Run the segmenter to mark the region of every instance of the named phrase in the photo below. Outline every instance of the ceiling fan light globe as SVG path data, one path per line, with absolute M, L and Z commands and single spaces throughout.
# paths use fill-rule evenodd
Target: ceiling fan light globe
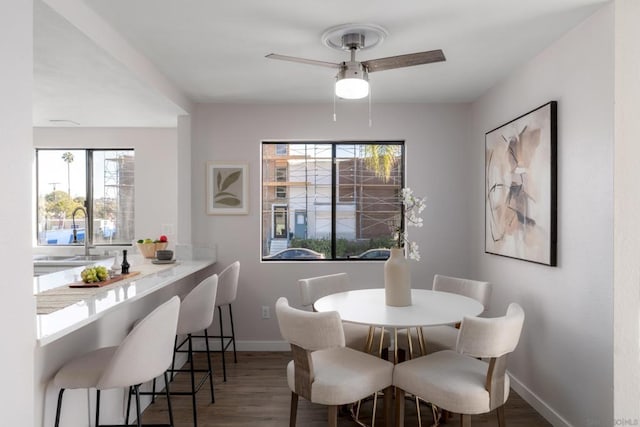
M 359 99 L 367 97 L 369 94 L 369 82 L 363 79 L 359 78 L 344 78 L 336 81 L 335 88 L 335 94 L 339 97 L 345 99 Z

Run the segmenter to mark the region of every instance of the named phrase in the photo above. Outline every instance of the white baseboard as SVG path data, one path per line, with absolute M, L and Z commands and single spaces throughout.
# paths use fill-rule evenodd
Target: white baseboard
M 544 418 L 555 427 L 573 427 L 572 425 L 552 408 L 547 405 L 544 401 L 510 373 L 509 374 L 511 388 L 517 393 Z

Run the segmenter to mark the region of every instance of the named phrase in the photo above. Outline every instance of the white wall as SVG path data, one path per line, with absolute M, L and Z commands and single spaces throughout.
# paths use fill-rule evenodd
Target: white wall
M 177 130 L 173 128 L 35 128 L 33 132 L 34 138 L 34 147 L 39 148 L 53 147 L 64 148 L 135 148 L 135 238 L 156 238 L 161 234 L 167 234 L 171 246 L 179 239 L 178 232 L 178 143 Z M 180 172 L 188 176 L 189 170 Z M 170 228 L 174 233 L 166 232 Z
M 638 320 L 640 304 L 640 262 L 640 198 L 637 193 L 640 180 L 640 169 L 637 164 L 640 153 L 640 121 L 637 116 L 640 110 L 640 28 L 637 24 L 640 20 L 640 2 L 633 0 L 618 0 L 615 6 L 615 100 L 615 188 L 614 251 L 615 255 L 614 302 L 614 415 L 616 420 L 630 420 L 629 424 L 640 421 L 640 406 L 637 399 L 640 394 L 640 326 Z
M 191 120 L 190 116 L 178 116 L 177 139 L 177 166 L 178 170 L 177 193 L 177 220 L 176 227 L 172 230 L 163 229 L 163 234 L 167 235 L 175 233 L 178 237 L 176 243 L 183 244 L 190 244 L 192 231 L 191 224 L 191 214 L 192 210 L 191 203 Z
M 260 349 L 261 341 L 281 341 L 275 318 L 261 320 L 261 305 L 272 306 L 279 295 L 289 298 L 292 304 L 299 305 L 298 278 L 344 271 L 349 272 L 356 287 L 383 287 L 382 263 L 260 263 L 260 140 L 329 139 L 405 139 L 406 144 L 408 184 L 418 196 L 428 195 L 428 204 L 424 214 L 425 226 L 412 232 L 411 236 L 421 246 L 422 262 L 412 262 L 413 287 L 431 288 L 433 273 L 464 275 L 468 273 L 467 247 L 468 223 L 467 219 L 469 178 L 465 140 L 467 135 L 468 105 L 374 105 L 372 127 L 368 128 L 367 103 L 338 103 L 338 122 L 332 122 L 332 105 L 198 105 L 192 119 L 193 243 L 197 245 L 218 244 L 218 270 L 237 259 L 242 263 L 237 301 L 234 305 L 236 332 L 240 341 L 254 341 L 244 346 Z M 250 178 L 250 214 L 241 216 L 206 216 L 204 201 L 205 164 L 207 160 L 248 162 Z M 262 348 L 270 348 L 267 342 Z
M 514 386 L 556 425 L 595 426 L 613 425 L 613 355 L 612 351 L 613 281 L 613 117 L 614 92 L 613 7 L 608 5 L 567 34 L 472 104 L 472 124 L 467 153 L 472 162 L 471 217 L 473 221 L 469 255 L 473 260 L 473 275 L 492 281 L 494 288 L 490 311 L 491 316 L 503 314 L 508 303 L 514 301 L 523 305 L 526 315 L 525 325 L 519 347 L 509 361 L 509 369 L 515 381 Z M 551 100 L 558 100 L 558 267 L 548 267 L 484 253 L 484 182 L 484 133 Z
M 32 276 L 31 247 L 28 237 L 31 232 L 31 180 L 32 159 L 31 138 L 32 84 L 33 59 L 32 55 L 33 35 L 33 3 L 28 0 L 12 0 L 3 3 L 0 15 L 0 56 L 2 63 L 0 70 L 0 149 L 0 157 L 3 161 L 0 171 L 0 180 L 3 184 L 3 207 L 0 213 L 0 222 L 2 229 L 0 236 L 0 257 L 3 269 L 2 294 L 0 301 L 0 311 L 1 339 L 4 344 L 0 359 L 3 367 L 2 382 L 0 389 L 0 412 L 2 416 L 2 425 L 29 425 L 32 418 L 34 379 L 35 308 L 30 277 Z

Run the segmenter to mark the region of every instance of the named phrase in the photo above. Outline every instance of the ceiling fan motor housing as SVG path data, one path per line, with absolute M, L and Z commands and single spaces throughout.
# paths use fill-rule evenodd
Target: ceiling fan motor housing
M 365 67 L 360 63 L 352 60 L 352 61 L 342 63 L 339 71 L 336 77 L 335 94 L 339 97 L 345 99 L 358 99 L 363 98 L 369 95 L 368 73 Z
M 354 61 L 349 61 L 347 62 L 343 62 L 341 67 L 336 77 L 337 80 L 348 79 L 359 79 L 363 80 L 368 81 L 368 73 L 366 69 L 360 62 Z
M 345 50 L 357 50 L 361 49 L 365 47 L 365 35 L 362 33 L 348 33 L 343 35 L 341 39 L 342 43 L 342 48 Z

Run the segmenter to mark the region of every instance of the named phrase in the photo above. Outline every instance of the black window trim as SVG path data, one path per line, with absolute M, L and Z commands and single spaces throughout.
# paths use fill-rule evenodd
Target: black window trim
M 39 168 L 40 156 L 37 154 L 41 151 L 85 151 L 85 182 L 86 186 L 84 207 L 87 211 L 87 216 L 92 219 L 88 223 L 87 230 L 84 232 L 88 235 L 93 235 L 93 211 L 93 153 L 99 151 L 131 151 L 135 153 L 134 147 L 112 147 L 100 148 L 94 147 L 90 148 L 82 147 L 35 147 L 35 156 L 36 163 L 35 171 L 36 175 L 35 180 L 36 189 L 35 194 L 36 200 L 35 204 L 37 212 L 39 193 Z M 95 246 L 105 247 L 116 246 L 132 246 L 132 242 L 120 242 L 108 244 L 102 243 L 98 244 L 94 243 Z M 36 246 L 41 247 L 67 247 L 76 245 L 68 244 L 44 245 L 39 243 L 38 237 L 36 235 Z M 35 230 L 38 230 L 38 216 L 36 213 L 35 218 Z
M 332 218 L 331 247 L 331 257 L 322 259 L 311 259 L 307 258 L 295 259 L 270 259 L 261 254 L 261 261 L 266 262 L 362 262 L 380 261 L 384 262 L 385 260 L 350 258 L 336 258 L 336 248 L 337 244 L 336 231 L 337 222 L 336 213 L 337 202 L 336 179 L 337 175 L 336 146 L 341 145 L 399 145 L 402 168 L 402 173 L 400 177 L 401 184 L 401 188 L 405 188 L 406 176 L 406 140 L 401 139 L 395 140 L 388 140 L 285 140 L 263 140 L 261 143 L 261 165 L 265 145 L 274 145 L 285 144 L 289 145 L 296 144 L 318 144 L 331 145 L 332 154 L 331 167 L 332 184 L 331 189 L 331 214 Z M 401 228 L 404 228 L 404 213 L 402 210 L 401 215 Z M 262 214 L 260 220 L 262 224 Z

